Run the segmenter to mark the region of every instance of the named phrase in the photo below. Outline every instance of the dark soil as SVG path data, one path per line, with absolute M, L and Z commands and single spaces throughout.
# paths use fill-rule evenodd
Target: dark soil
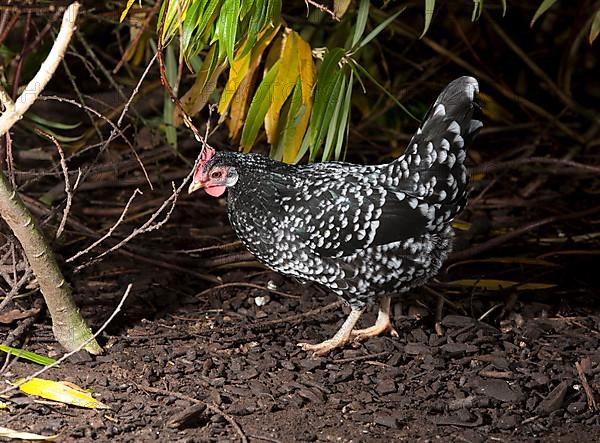
M 60 433 L 61 441 L 247 441 L 505 441 L 594 442 L 600 437 L 600 416 L 592 409 L 575 365 L 579 362 L 592 393 L 600 388 L 600 317 L 593 301 L 594 291 L 556 290 L 534 293 L 510 290 L 491 293 L 478 290 L 455 291 L 434 282 L 431 287 L 448 297 L 436 334 L 435 313 L 439 298 L 422 289 L 395 303 L 393 311 L 399 338 L 379 337 L 315 359 L 297 347 L 298 341 L 317 341 L 332 336 L 346 314 L 335 298 L 314 287 L 304 287 L 261 269 L 255 262 L 239 263 L 246 256 L 240 248 L 232 254 L 237 263 L 226 271 L 213 270 L 224 282 L 260 285 L 277 284 L 277 292 L 235 285 L 214 289 L 196 276 L 123 258 L 117 251 L 111 258 L 72 276 L 84 314 L 96 328 L 103 323 L 119 301 L 127 282 L 135 285 L 123 311 L 101 337 L 107 353 L 99 357 L 79 356 L 46 373 L 47 378 L 66 380 L 88 389 L 112 409 L 93 411 L 43 402 L 12 392 L 10 414 L 0 412 L 1 425 L 48 435 Z M 135 246 L 158 254 L 215 242 L 197 234 L 217 233 L 223 242 L 235 240 L 224 219 L 224 210 L 213 200 L 185 197 L 164 230 L 136 239 Z M 24 348 L 57 357 L 61 351 L 53 339 L 49 323 L 37 319 Z M 12 380 L 33 373 L 33 365 L 15 361 L 3 372 L 3 379 Z M 204 207 L 219 216 L 211 228 L 197 229 L 193 214 Z M 194 257 L 190 271 L 204 272 L 209 259 Z M 566 266 L 559 272 L 577 278 L 577 270 Z M 374 311 L 363 317 L 364 325 L 374 322 Z M 216 257 L 212 265 L 229 260 Z M 520 281 L 528 280 L 523 269 Z

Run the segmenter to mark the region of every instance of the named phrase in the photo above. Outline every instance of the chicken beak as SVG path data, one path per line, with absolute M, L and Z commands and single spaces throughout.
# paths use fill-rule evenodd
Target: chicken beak
M 199 189 L 201 189 L 205 187 L 205 183 L 202 182 L 192 181 L 188 189 L 188 194 L 190 194 Z

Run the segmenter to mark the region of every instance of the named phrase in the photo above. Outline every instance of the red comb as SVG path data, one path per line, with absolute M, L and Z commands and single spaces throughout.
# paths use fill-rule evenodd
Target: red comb
M 210 146 L 206 145 L 201 152 L 201 154 L 197 164 L 193 179 L 196 182 L 200 182 L 202 178 L 204 168 L 207 162 L 214 156 L 216 151 L 212 148 Z

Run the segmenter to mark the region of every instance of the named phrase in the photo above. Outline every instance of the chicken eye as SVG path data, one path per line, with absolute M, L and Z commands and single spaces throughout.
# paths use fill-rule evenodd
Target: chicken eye
M 219 170 L 215 170 L 211 172 L 210 176 L 212 179 L 216 179 L 221 178 L 222 174 L 223 173 Z

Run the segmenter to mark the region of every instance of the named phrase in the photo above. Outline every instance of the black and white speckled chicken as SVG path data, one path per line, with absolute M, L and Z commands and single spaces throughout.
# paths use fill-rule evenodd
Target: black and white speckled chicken
M 478 83 L 474 78 L 465 76 L 452 81 L 438 97 L 402 156 L 387 164 L 365 166 L 339 162 L 294 166 L 273 161 L 261 155 L 214 151 L 207 147 L 198 161 L 189 192 L 204 188 L 211 196 L 221 196 L 228 187 L 228 215 L 236 234 L 251 253 L 269 268 L 302 281 L 317 283 L 339 295 L 351 305 L 351 312 L 335 336 L 318 344 L 299 344 L 306 350 L 322 355 L 354 338 L 370 337 L 386 332 L 395 334 L 389 318 L 390 296 L 424 284 L 437 273 L 451 250 L 453 231 L 450 223 L 465 206 L 467 198 L 468 173 L 464 165 L 466 147 L 483 123 L 472 118 L 478 94 Z M 354 326 L 367 306 L 379 301 L 379 313 L 375 326 L 355 331 Z

